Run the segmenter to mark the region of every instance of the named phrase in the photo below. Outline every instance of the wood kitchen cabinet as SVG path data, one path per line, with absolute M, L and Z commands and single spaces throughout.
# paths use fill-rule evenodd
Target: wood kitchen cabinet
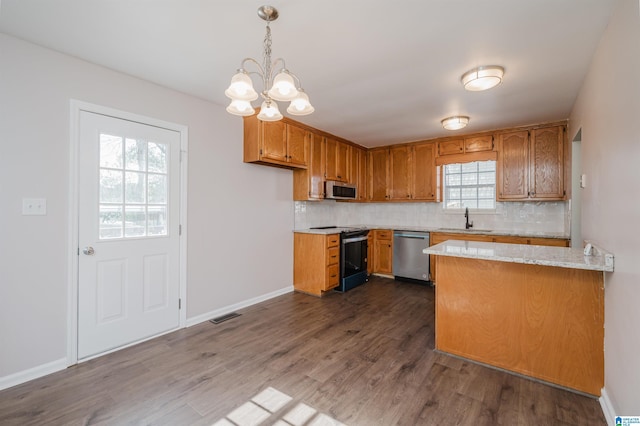
M 332 180 L 344 182 L 349 182 L 348 166 L 350 150 L 350 145 L 339 141 L 329 137 L 326 138 L 326 180 Z
M 435 144 L 431 142 L 398 146 L 376 151 L 371 163 L 373 167 L 378 167 L 372 173 L 371 183 L 378 188 L 373 192 L 374 196 L 373 200 L 381 201 L 385 200 L 398 201 L 436 201 L 436 177 L 435 154 Z M 383 178 L 387 178 L 384 186 L 387 190 L 383 190 Z M 387 155 L 386 162 L 382 156 Z
M 373 273 L 387 274 L 392 275 L 393 253 L 393 230 L 374 230 L 374 262 Z
M 454 139 L 450 140 L 439 141 L 437 144 L 438 155 L 440 156 L 458 154 L 464 154 L 464 143 L 463 139 Z
M 537 128 L 527 131 L 517 131 L 501 134 L 498 139 L 497 184 L 497 201 L 547 200 L 561 200 L 565 199 L 564 180 L 564 150 L 565 126 L 558 126 Z
M 294 169 L 293 174 L 294 181 L 293 184 L 293 198 L 295 201 L 318 200 L 324 198 L 324 178 L 326 166 L 325 165 L 326 158 L 324 137 L 314 133 L 311 133 L 309 141 L 309 157 L 307 169 Z
M 387 186 L 389 171 L 389 148 L 383 148 L 381 149 L 371 149 L 368 154 L 369 171 L 368 188 L 369 200 L 374 201 L 385 201 L 388 199 Z
M 398 201 L 400 200 L 405 201 L 411 199 L 411 182 L 412 148 L 405 145 L 389 148 L 389 182 L 388 199 Z
M 287 168 L 307 168 L 309 140 L 312 132 L 285 121 L 266 122 L 257 119 L 256 115 L 248 117 L 244 117 L 244 162 L 251 163 L 257 163 Z
M 538 245 L 549 246 L 570 247 L 570 239 L 558 238 L 530 237 L 519 236 L 463 233 L 431 232 L 429 246 L 431 246 L 449 240 L 459 240 L 515 244 Z M 430 263 L 430 271 L 432 280 L 435 280 L 436 266 L 433 260 Z
M 464 139 L 464 153 L 481 152 L 492 151 L 494 148 L 494 135 L 481 135 L 479 136 L 470 137 Z
M 294 237 L 294 289 L 300 292 L 320 296 L 339 285 L 340 237 L 337 233 L 332 235 L 299 233 L 295 232 Z
M 366 201 L 367 197 L 367 153 L 365 149 L 353 146 L 349 147 L 351 151 L 348 176 L 350 176 L 350 183 L 356 185 L 357 189 L 357 201 Z
M 435 144 L 431 142 L 426 143 L 419 143 L 412 146 L 412 162 L 411 173 L 412 175 L 411 182 L 412 187 L 411 194 L 411 200 L 433 201 L 437 201 L 437 183 L 436 178 L 437 172 L 435 164 Z
M 564 141 L 566 132 L 564 125 L 544 128 L 536 128 L 531 131 L 530 146 L 530 182 L 531 198 L 553 200 L 561 200 L 565 198 L 564 179 Z
M 485 135 L 478 135 L 465 138 L 455 139 L 448 139 L 437 142 L 437 150 L 438 156 L 445 156 L 449 155 L 470 153 L 477 152 L 492 151 L 494 148 L 494 137 L 490 133 Z

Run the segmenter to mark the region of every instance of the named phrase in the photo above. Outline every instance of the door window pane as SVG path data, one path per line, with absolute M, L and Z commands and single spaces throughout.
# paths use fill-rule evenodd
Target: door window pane
M 100 167 L 107 168 L 122 168 L 122 137 L 102 134 L 100 136 Z
M 122 172 L 116 170 L 100 169 L 100 186 L 99 195 L 100 203 L 122 203 L 123 199 L 123 181 Z
M 138 237 L 146 235 L 146 210 L 145 206 L 131 206 L 129 205 L 125 207 L 125 237 Z
M 126 166 L 124 167 L 128 170 L 135 170 L 144 171 L 146 170 L 147 152 L 147 145 L 144 141 L 132 139 L 126 139 L 125 158 Z
M 168 211 L 167 206 L 169 201 L 168 186 L 168 145 L 144 140 L 111 135 L 100 134 L 100 145 L 99 232 L 99 239 L 136 238 L 152 236 L 168 235 Z
M 146 201 L 146 173 L 130 172 L 126 172 L 125 175 L 126 179 L 125 196 L 125 202 L 135 204 L 144 204 Z
M 166 175 L 152 174 L 148 174 L 148 202 L 153 204 L 166 203 L 167 199 L 167 182 Z
M 122 205 L 99 205 L 99 239 L 105 239 L 122 238 L 123 234 L 123 222 Z
M 151 142 L 150 141 L 148 145 L 149 157 L 149 171 L 156 172 L 167 173 L 167 145 Z
M 166 206 L 148 206 L 148 235 L 167 235 L 167 210 Z

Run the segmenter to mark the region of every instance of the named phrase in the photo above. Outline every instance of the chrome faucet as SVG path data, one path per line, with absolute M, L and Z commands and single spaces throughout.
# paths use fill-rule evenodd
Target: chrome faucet
M 473 227 L 473 221 L 469 222 L 469 211 L 468 207 L 466 208 L 465 209 L 465 218 L 466 220 L 465 227 L 467 230 Z

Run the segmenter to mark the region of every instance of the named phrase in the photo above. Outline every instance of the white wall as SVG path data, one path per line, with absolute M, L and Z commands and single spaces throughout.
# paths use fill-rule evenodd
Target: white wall
M 188 244 L 188 318 L 200 317 L 224 307 L 292 287 L 292 231 L 293 226 L 292 175 L 290 171 L 242 163 L 242 120 L 227 114 L 222 107 L 119 73 L 0 34 L 0 238 L 0 384 L 8 377 L 66 358 L 68 261 L 76 249 L 68 246 L 70 210 L 69 206 L 70 102 L 71 98 L 189 126 Z M 22 197 L 47 198 L 47 216 L 21 216 Z
M 615 271 L 605 276 L 605 390 L 617 415 L 640 415 L 640 318 L 638 311 L 640 304 L 640 247 L 638 224 L 640 217 L 640 165 L 640 16 L 638 0 L 619 0 L 599 45 L 570 117 L 570 140 L 582 128 L 582 172 L 587 175 L 587 187 L 583 190 L 582 215 L 583 238 L 592 241 L 615 254 Z

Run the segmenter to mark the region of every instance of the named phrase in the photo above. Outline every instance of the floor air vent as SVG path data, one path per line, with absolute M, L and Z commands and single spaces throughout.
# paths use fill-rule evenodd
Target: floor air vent
M 235 312 L 231 312 L 233 313 L 226 314 L 215 318 L 210 320 L 211 323 L 218 324 L 236 317 L 242 315 Z

